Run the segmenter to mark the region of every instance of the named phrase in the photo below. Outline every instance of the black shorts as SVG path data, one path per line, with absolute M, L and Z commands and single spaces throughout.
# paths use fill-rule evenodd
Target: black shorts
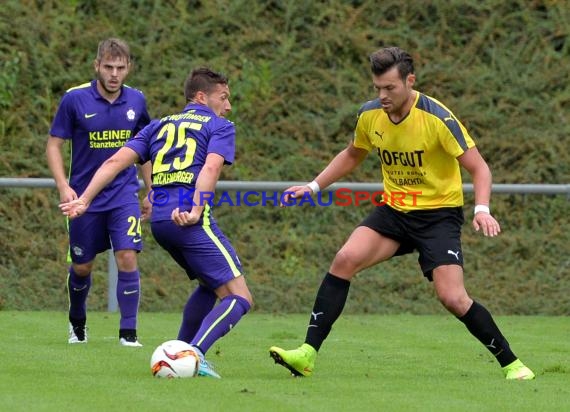
M 463 267 L 463 259 L 461 245 L 461 230 L 464 219 L 462 207 L 453 207 L 428 210 L 411 211 L 406 213 L 398 211 L 386 205 L 375 208 L 359 225 L 371 228 L 377 232 L 400 243 L 400 247 L 395 254 L 395 256 L 411 253 L 417 249 L 419 253 L 418 261 L 424 274 L 431 282 L 433 269 L 442 265 L 457 264 Z

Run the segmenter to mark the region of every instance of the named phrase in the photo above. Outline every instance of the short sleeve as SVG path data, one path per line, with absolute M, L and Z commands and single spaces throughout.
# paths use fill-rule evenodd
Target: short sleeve
M 210 153 L 214 153 L 218 154 L 224 158 L 224 164 L 233 164 L 235 157 L 235 127 L 233 123 L 225 119 L 221 119 L 221 121 L 216 123 L 215 128 L 212 132 L 212 135 L 209 141 L 207 152 Z
M 59 105 L 51 126 L 49 134 L 52 136 L 67 139 L 71 139 L 73 135 L 73 128 L 75 113 L 73 102 L 73 98 L 71 94 L 66 93 L 62 98 Z

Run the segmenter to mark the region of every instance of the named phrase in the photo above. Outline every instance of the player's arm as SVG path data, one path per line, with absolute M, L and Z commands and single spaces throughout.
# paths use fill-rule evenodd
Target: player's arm
M 179 208 L 174 209 L 171 216 L 173 221 L 178 225 L 185 226 L 195 224 L 200 218 L 205 206 L 205 204 L 208 199 L 212 200 L 215 189 L 224 164 L 224 157 L 215 153 L 209 153 L 196 181 L 195 191 L 193 195 L 193 204 L 190 212 L 184 211 L 180 211 Z
M 302 186 L 293 186 L 284 191 L 293 195 L 285 194 L 285 201 L 288 201 L 290 197 L 297 198 L 302 197 L 305 192 L 309 191 L 314 192 L 323 189 L 337 181 L 351 172 L 364 160 L 368 153 L 367 150 L 355 147 L 351 141 L 346 148 L 337 154 L 319 175 L 310 184 Z M 314 186 L 315 182 L 318 187 Z
M 71 218 L 79 216 L 85 212 L 96 195 L 106 186 L 123 170 L 137 162 L 139 158 L 137 153 L 133 150 L 127 147 L 123 147 L 103 163 L 94 175 L 86 189 L 78 199 L 68 202 L 60 204 L 60 208 L 64 214 Z
M 473 183 L 475 198 L 475 205 L 477 205 L 477 210 L 474 216 L 473 223 L 475 230 L 482 229 L 485 236 L 497 236 L 500 232 L 500 228 L 499 224 L 490 213 L 489 209 L 492 184 L 492 174 L 487 164 L 480 154 L 476 147 L 472 147 L 465 151 L 462 155 L 457 158 L 461 166 L 465 168 L 470 173 Z
M 139 168 L 141 177 L 143 181 L 145 188 L 147 192 L 151 191 L 152 181 L 152 165 L 151 161 L 147 161 L 146 163 L 142 164 Z
M 48 166 L 51 172 L 60 196 L 60 202 L 66 202 L 77 199 L 77 195 L 73 189 L 69 185 L 65 171 L 62 149 L 65 142 L 65 140 L 59 137 L 49 136 L 46 147 L 46 154 Z
M 333 159 L 318 176 L 314 179 L 322 190 L 323 189 L 328 186 L 337 181 L 351 172 L 364 160 L 368 153 L 368 151 L 354 146 L 352 141 L 345 149 L 336 155 Z
M 141 220 L 149 219 L 152 212 L 152 204 L 149 199 L 149 195 L 152 189 L 152 165 L 151 161 L 148 161 L 139 167 L 141 177 L 144 183 L 145 189 L 145 194 L 142 202 L 143 204 L 141 214 Z

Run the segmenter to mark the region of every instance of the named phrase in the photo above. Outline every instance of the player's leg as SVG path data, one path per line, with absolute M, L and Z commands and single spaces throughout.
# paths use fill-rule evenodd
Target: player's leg
M 483 306 L 469 297 L 464 285 L 462 245 L 460 240 L 463 215 L 460 208 L 440 210 L 432 213 L 424 213 L 420 220 L 421 230 L 419 225 L 413 228 L 420 253 L 419 261 L 426 278 L 432 279 L 438 299 L 446 309 L 456 316 L 479 341 L 492 353 L 503 368 L 511 369 L 517 359 L 511 350 L 509 344 L 497 326 L 488 310 Z M 517 376 L 527 375 L 534 377 L 533 373 L 529 370 Z
M 182 320 L 177 339 L 187 342 L 191 341 L 198 331 L 204 319 L 213 308 L 217 300 L 216 293 L 210 289 L 202 285 L 198 285 L 187 301 L 183 310 Z
M 251 296 L 241 273 L 241 265 L 233 247 L 212 219 L 206 218 L 205 222 L 186 227 L 180 227 L 171 222 L 157 222 L 152 224 L 153 235 L 159 244 L 183 267 L 190 278 L 197 278 L 205 289 L 217 292 L 217 297 L 221 299 L 220 303 L 212 308 L 204 317 L 197 331 L 189 342 L 195 346 L 200 358 L 199 376 L 220 377 L 209 362 L 207 362 L 204 355 L 211 346 L 215 342 L 232 329 L 251 306 Z M 185 328 L 186 317 L 181 326 L 181 331 Z M 204 216 L 208 216 L 207 210 Z M 205 312 L 201 311 L 200 316 Z
M 70 246 L 68 259 L 71 263 L 67 278 L 67 287 L 69 302 L 69 343 L 87 343 L 87 330 L 86 326 L 87 310 L 87 300 L 91 284 L 91 274 L 95 255 L 109 245 L 102 223 L 102 216 L 96 213 L 87 213 L 82 216 L 69 222 L 69 240 Z
M 86 303 L 91 285 L 91 274 L 93 261 L 82 264 L 76 264 L 72 263 L 69 268 L 67 280 L 67 286 L 69 305 L 69 311 L 68 315 L 69 323 L 69 332 L 68 343 L 86 343 L 88 339 L 87 334 L 86 327 L 87 307 Z
M 295 350 L 285 350 L 276 346 L 270 347 L 270 356 L 278 363 L 286 367 L 296 376 L 310 376 L 313 371 L 316 355 L 322 344 L 330 332 L 333 325 L 342 312 L 347 299 L 351 279 L 360 271 L 392 257 L 399 248 L 399 243 L 392 239 L 382 235 L 372 228 L 365 226 L 359 226 L 353 232 L 347 241 L 337 253 L 328 272 L 325 276 L 319 288 L 310 317 L 304 345 Z
M 107 227 L 113 248 L 118 270 L 116 295 L 120 313 L 119 340 L 122 346 L 135 347 L 142 346 L 138 340 L 137 333 L 137 319 L 141 293 L 140 276 L 137 260 L 137 255 L 142 249 L 142 244 L 140 220 L 140 212 L 138 204 L 131 204 L 108 212 Z
M 137 265 L 137 252 L 133 250 L 116 250 L 115 255 L 118 270 L 117 279 L 116 296 L 120 312 L 119 341 L 121 345 L 132 347 L 140 347 L 143 345 L 138 341 L 137 330 L 138 312 L 140 301 L 141 292 L 140 275 Z
M 487 309 L 470 298 L 465 290 L 463 278 L 463 272 L 461 266 L 457 265 L 443 265 L 436 267 L 433 271 L 433 282 L 438 299 L 446 309 L 456 316 L 479 341 L 494 355 L 501 366 L 506 366 L 516 360 L 516 357 L 511 350 L 507 341 L 501 333 Z
M 369 227 L 359 226 L 353 232 L 347 241 L 337 253 L 319 288 L 309 321 L 305 342 L 318 351 L 331 330 L 332 326 L 341 314 L 347 299 L 351 279 L 362 270 L 392 257 L 398 251 L 399 243 L 382 235 Z
M 455 265 L 443 265 L 433 269 L 433 276 L 434 284 L 438 298 L 444 306 L 460 320 L 466 326 L 470 333 L 480 341 L 493 355 L 502 367 L 507 379 L 534 379 L 534 373 L 519 361 L 511 349 L 508 342 L 499 329 L 489 311 L 482 305 L 469 297 L 464 287 L 462 267 Z
M 252 304 L 251 298 L 243 275 L 233 279 L 215 290 L 221 301 L 204 317 L 199 329 L 190 342 L 195 347 L 200 359 L 199 376 L 204 376 L 218 378 L 222 377 L 215 370 L 212 364 L 205 359 L 205 355 L 214 343 L 231 331 L 238 323 L 241 319 L 250 309 Z
M 197 279 L 194 271 L 190 264 L 186 259 L 185 252 L 186 248 L 191 250 L 194 244 L 189 238 L 188 233 L 194 231 L 199 231 L 199 229 L 182 228 L 176 225 L 171 221 L 159 221 L 150 223 L 153 236 L 159 245 L 177 262 L 179 266 L 185 270 L 190 280 Z M 206 316 L 212 309 L 217 301 L 217 297 L 215 292 L 207 286 L 199 284 L 189 297 L 183 310 L 182 321 L 179 330 L 177 339 L 182 340 L 189 343 L 197 332 Z M 199 258 L 199 254 L 195 257 Z
M 205 354 L 214 343 L 234 328 L 241 319 L 249 310 L 252 304 L 252 299 L 243 275 L 233 279 L 219 287 L 215 291 L 220 300 L 219 304 L 214 307 L 205 317 L 199 329 L 194 336 L 190 343 L 198 348 Z
M 201 252 L 200 256 L 196 257 L 196 253 L 186 253 L 197 247 L 195 245 L 185 252 L 187 266 L 191 268 L 202 284 L 214 290 L 220 301 L 204 318 L 199 329 L 190 342 L 203 355 L 210 349 L 213 344 L 232 330 L 246 313 L 250 310 L 252 303 L 252 298 L 242 273 L 241 264 L 233 247 L 214 221 L 209 220 L 207 224 L 193 228 L 194 232 L 188 236 L 196 241 Z M 201 356 L 199 375 L 219 377 L 211 365 Z

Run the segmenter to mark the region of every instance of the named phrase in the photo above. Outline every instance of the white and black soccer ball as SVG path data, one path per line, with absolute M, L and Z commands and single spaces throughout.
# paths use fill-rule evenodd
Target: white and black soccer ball
M 199 357 L 194 348 L 189 344 L 183 341 L 177 340 L 170 340 L 161 344 L 156 348 L 151 357 L 150 365 L 152 373 L 155 377 L 170 378 L 189 378 L 194 377 L 198 374 L 199 364 Z

